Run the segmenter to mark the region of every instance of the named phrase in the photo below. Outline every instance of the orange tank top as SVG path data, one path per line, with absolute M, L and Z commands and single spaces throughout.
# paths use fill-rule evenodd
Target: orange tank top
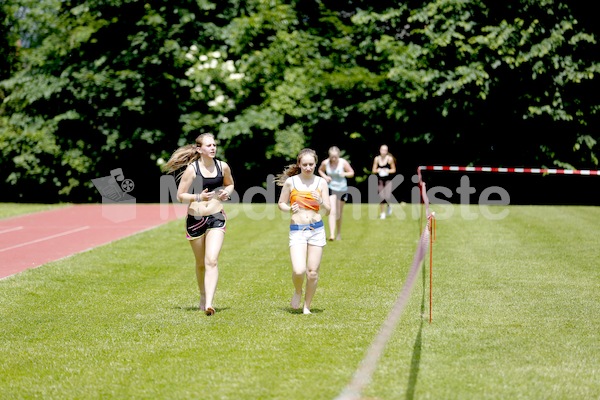
M 294 186 L 290 193 L 290 204 L 298 203 L 301 208 L 312 210 L 318 212 L 320 208 L 319 202 L 315 199 L 310 191 L 301 191 L 296 189 L 295 186 L 294 180 L 292 177 L 292 182 Z M 322 192 L 318 189 L 319 183 L 317 180 L 317 189 L 316 189 L 319 193 Z

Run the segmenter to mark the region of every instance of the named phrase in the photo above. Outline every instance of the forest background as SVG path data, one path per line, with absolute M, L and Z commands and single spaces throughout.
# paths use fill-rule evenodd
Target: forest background
M 365 192 L 372 163 L 381 143 L 389 146 L 407 183 L 397 190 L 397 199 L 410 201 L 411 178 L 419 165 L 471 165 L 581 169 L 598 169 L 600 51 L 594 2 L 538 0 L 492 1 L 446 0 L 426 1 L 240 0 L 2 0 L 0 18 L 0 201 L 37 202 L 97 202 L 101 198 L 91 182 L 117 168 L 136 184 L 132 194 L 140 202 L 159 202 L 161 165 L 178 146 L 191 143 L 200 132 L 214 132 L 219 142 L 219 157 L 231 164 L 239 194 L 252 187 L 266 187 L 268 176 L 282 171 L 304 146 L 314 148 L 323 159 L 331 145 L 338 146 L 357 172 L 351 185 Z M 501 176 L 472 176 L 471 185 L 496 185 L 509 189 L 512 203 L 599 204 L 597 177 Z M 455 185 L 456 178 L 429 176 L 429 185 Z

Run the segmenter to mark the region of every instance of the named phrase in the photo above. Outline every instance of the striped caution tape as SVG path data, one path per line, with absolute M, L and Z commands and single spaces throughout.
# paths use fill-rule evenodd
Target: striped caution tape
M 471 166 L 419 166 L 418 171 L 446 171 L 469 172 L 486 172 L 509 173 L 541 174 L 575 175 L 593 175 L 600 176 L 600 170 L 582 170 L 560 169 L 536 168 L 506 167 L 493 167 Z

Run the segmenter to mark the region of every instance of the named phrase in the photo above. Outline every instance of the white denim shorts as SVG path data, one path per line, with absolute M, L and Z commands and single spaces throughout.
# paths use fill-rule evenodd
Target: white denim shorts
M 289 240 L 289 246 L 304 244 L 312 245 L 322 247 L 326 245 L 326 239 L 323 221 L 320 221 L 312 224 L 302 225 L 290 225 Z

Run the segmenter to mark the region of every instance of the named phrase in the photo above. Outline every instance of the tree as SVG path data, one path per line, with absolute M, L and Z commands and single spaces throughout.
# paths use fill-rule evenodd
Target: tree
M 521 165 L 597 168 L 598 50 L 594 35 L 585 30 L 596 22 L 579 17 L 592 12 L 581 5 L 572 10 L 565 3 L 551 0 L 522 0 L 513 3 L 448 0 L 421 2 L 305 0 L 234 0 L 214 3 L 204 0 L 149 1 L 101 0 L 43 0 L 10 0 L 8 15 L 22 15 L 12 24 L 10 32 L 27 39 L 27 46 L 20 50 L 18 68 L 0 87 L 8 95 L 0 115 L 0 186 L 7 199 L 88 201 L 99 198 L 90 181 L 120 167 L 136 184 L 135 194 L 140 201 L 157 201 L 158 165 L 178 146 L 190 142 L 202 131 L 214 131 L 221 143 L 220 155 L 232 163 L 239 188 L 264 184 L 266 175 L 279 172 L 306 145 L 323 154 L 331 144 L 342 148 L 364 180 L 379 144 L 387 143 L 394 153 L 401 151 L 401 167 L 413 171 L 421 163 Z
M 157 179 L 161 172 L 156 163 L 165 148 L 174 148 L 180 143 L 181 115 L 190 104 L 190 90 L 180 82 L 185 78 L 183 64 L 186 44 L 205 36 L 207 43 L 214 32 L 221 10 L 209 2 L 183 0 L 178 2 L 157 0 L 144 2 L 113 0 L 91 0 L 82 2 L 68 0 L 54 3 L 49 13 L 55 17 L 36 28 L 31 36 L 42 39 L 23 51 L 24 68 L 1 85 L 12 93 L 7 105 L 10 121 L 0 132 L 0 137 L 4 143 L 2 172 L 13 198 L 27 198 L 37 201 L 56 201 L 62 199 L 73 201 L 87 201 L 99 197 L 91 183 L 92 178 L 108 175 L 113 168 L 122 168 L 127 177 L 136 182 L 136 193 L 141 198 L 158 197 Z M 33 26 L 32 21 L 26 18 L 27 26 Z
M 392 90 L 386 93 L 392 99 L 387 106 L 388 110 L 407 110 L 416 101 L 416 114 L 406 123 L 407 131 L 419 133 L 434 150 L 421 153 L 441 162 L 484 163 L 499 165 L 539 165 L 587 168 L 598 166 L 595 123 L 597 119 L 598 96 L 588 88 L 597 86 L 598 61 L 595 40 L 592 35 L 575 29 L 577 22 L 565 4 L 552 1 L 522 1 L 518 3 L 472 2 L 436 0 L 422 7 L 390 9 L 383 13 L 361 12 L 355 18 L 356 23 L 372 29 L 373 23 L 408 27 L 407 36 L 381 34 L 373 42 L 377 52 L 387 61 L 378 65 L 391 81 L 400 85 L 403 90 Z M 451 147 L 463 149 L 460 154 L 448 151 Z M 405 115 L 397 114 L 395 119 L 400 120 Z M 408 143 L 416 138 L 403 138 Z

